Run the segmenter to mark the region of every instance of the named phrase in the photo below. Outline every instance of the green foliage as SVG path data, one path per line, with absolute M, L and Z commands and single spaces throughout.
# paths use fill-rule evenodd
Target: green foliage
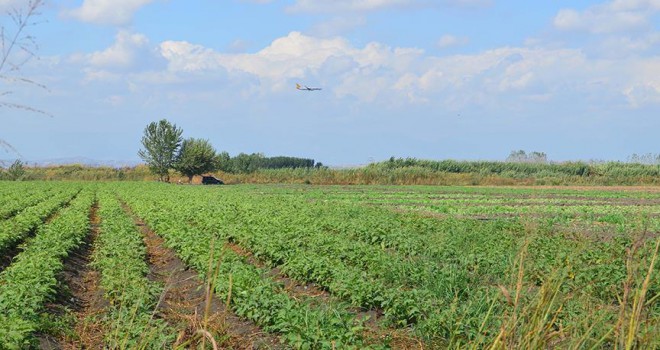
M 140 216 L 159 234 L 163 236 L 169 246 L 177 251 L 178 255 L 202 275 L 207 275 L 210 256 L 219 257 L 220 276 L 215 285 L 216 292 L 222 299 L 227 298 L 231 287 L 231 307 L 238 314 L 256 323 L 268 331 L 282 334 L 283 339 L 292 346 L 299 349 L 363 348 L 360 332 L 362 330 L 360 322 L 342 306 L 330 301 L 324 306 L 312 305 L 310 300 L 292 299 L 282 288 L 281 284 L 268 276 L 268 270 L 255 267 L 230 249 L 225 249 L 218 243 L 212 252 L 210 242 L 216 239 L 215 230 L 210 230 L 200 223 L 193 226 L 187 224 L 191 219 L 196 221 L 196 216 L 191 217 L 197 208 L 174 192 L 169 199 L 149 190 L 131 194 L 129 187 L 121 191 L 121 195 Z M 228 283 L 228 276 L 232 276 L 232 285 Z
M 31 232 L 41 226 L 46 218 L 58 210 L 67 203 L 79 192 L 79 188 L 71 186 L 66 186 L 62 190 L 52 193 L 50 197 L 44 198 L 37 196 L 37 199 L 43 200 L 35 205 L 31 206 L 33 196 L 25 196 L 30 200 L 20 201 L 23 210 L 16 215 L 5 221 L 0 221 L 0 253 L 4 253 L 13 247 L 27 236 Z
M 200 175 L 216 170 L 221 161 L 213 147 L 208 140 L 191 138 L 183 140 L 174 164 L 174 168 L 181 173 L 189 178 L 189 182 L 192 181 L 193 176 Z
M 508 157 L 507 156 L 506 162 L 521 163 L 548 163 L 547 156 L 544 152 L 539 152 L 535 151 L 528 154 L 523 150 L 519 150 L 517 151 L 512 151 Z
M 161 181 L 169 181 L 169 170 L 175 164 L 176 153 L 180 146 L 182 141 L 182 129 L 178 128 L 167 120 L 163 119 L 158 122 L 152 122 L 146 127 L 141 141 L 144 149 L 139 150 L 138 155 L 146 162 L 153 173 L 158 176 Z
M 18 181 L 22 180 L 25 177 L 26 173 L 23 162 L 19 161 L 21 160 L 15 160 L 10 166 L 7 170 L 7 176 L 9 180 Z
M 313 168 L 293 168 L 269 169 L 259 168 L 264 156 L 257 154 L 250 155 L 244 154 L 232 158 L 227 152 L 220 152 L 218 156 L 218 170 L 224 172 L 220 177 L 227 183 L 300 183 L 335 185 L 457 185 L 461 186 L 478 185 L 647 185 L 660 184 L 660 165 L 651 165 L 619 162 L 597 163 L 569 162 L 543 164 L 445 160 L 439 161 L 393 158 L 385 162 L 375 163 L 365 167 L 344 169 L 330 169 L 317 162 Z M 37 180 L 150 180 L 154 177 L 146 166 L 117 169 L 101 167 L 97 168 L 78 165 L 37 168 L 33 167 L 26 168 L 26 178 Z
M 219 170 L 225 172 L 230 172 L 232 168 L 231 159 L 231 157 L 228 152 L 224 151 L 220 153 L 219 153 L 216 158 L 217 164 L 217 170 Z
M 479 161 L 465 161 L 445 160 L 441 161 L 423 160 L 412 158 L 391 158 L 385 162 L 370 164 L 368 167 L 392 169 L 410 167 L 416 167 L 427 168 L 437 172 L 458 173 L 476 173 L 484 175 L 493 174 L 502 174 L 511 173 L 507 177 L 523 176 L 528 177 L 532 177 L 542 172 L 558 176 L 588 176 L 590 173 L 590 167 L 586 163 L 576 162 L 569 162 L 558 164 L 533 161 L 527 161 L 528 157 L 537 158 L 544 158 L 545 154 L 535 152 L 527 156 L 523 150 L 521 155 L 516 152 L 512 155 L 517 160 L 509 162 Z M 525 157 L 524 161 L 519 160 L 520 157 Z
M 99 185 L 101 232 L 94 246 L 93 265 L 101 274 L 101 287 L 109 304 L 104 315 L 90 321 L 102 323 L 107 348 L 168 348 L 178 332 L 152 315 L 163 287 L 144 278 L 148 271 L 146 252 L 140 233 L 116 197 L 120 197 L 192 268 L 202 276 L 218 275 L 211 280 L 214 291 L 235 313 L 280 336 L 287 347 L 307 349 L 403 347 L 383 334 L 407 333 L 428 348 L 510 349 L 515 348 L 658 348 L 660 344 L 660 268 L 657 263 L 660 226 L 660 192 L 650 189 L 602 190 L 411 186 L 230 186 L 217 191 L 195 186 L 168 186 L 152 183 L 114 183 Z M 24 249 L 0 275 L 0 348 L 28 348 L 36 346 L 31 334 L 43 331 L 58 321 L 42 316 L 44 303 L 55 294 L 63 257 L 81 242 L 89 227 L 88 212 L 95 188 L 79 184 L 23 183 L 0 183 L 0 208 L 16 201 L 22 203 L 6 212 L 0 223 L 37 219 L 49 205 L 65 206 L 54 199 L 64 200 L 83 187 L 78 196 L 47 225 L 40 224 L 35 237 L 24 241 Z M 377 326 L 388 327 L 372 339 L 363 320 L 355 315 L 364 310 L 378 314 Z M 310 283 L 330 294 L 319 298 L 295 293 Z M 285 288 L 281 276 L 298 285 Z
M 595 204 L 640 199 L 641 193 L 553 190 L 416 187 L 364 187 L 347 189 L 342 187 L 292 187 L 236 186 L 217 193 L 193 188 L 173 189 L 164 197 L 157 188 L 136 190 L 127 187 L 121 192 L 158 232 L 163 232 L 169 244 L 198 269 L 203 269 L 209 254 L 205 243 L 212 237 L 237 244 L 268 266 L 274 267 L 299 283 L 314 283 L 340 300 L 360 309 L 381 310 L 383 324 L 400 329 L 411 328 L 432 347 L 442 344 L 482 348 L 495 344 L 502 325 L 506 325 L 508 345 L 533 346 L 559 341 L 558 346 L 576 344 L 598 345 L 616 324 L 618 302 L 627 277 L 625 257 L 632 238 L 595 241 L 590 232 L 581 237 L 565 232 L 565 225 L 612 225 L 615 233 L 627 238 L 644 228 L 644 223 L 621 207 Z M 244 266 L 244 258 L 224 250 L 221 276 L 234 275 L 234 310 L 273 331 L 290 330 L 298 314 L 285 312 L 286 318 L 281 319 L 263 311 L 278 305 L 297 310 L 285 297 L 273 294 L 261 278 L 269 272 Z M 648 321 L 639 335 L 641 344 L 654 345 L 658 338 L 646 334 L 658 319 L 656 298 L 647 303 L 642 314 Z M 293 333 L 285 333 L 285 339 L 296 346 L 322 345 L 303 328 Z M 425 212 L 440 208 L 443 219 L 392 213 L 387 207 Z M 658 295 L 658 274 L 653 274 L 647 289 L 650 296 Z M 226 278 L 217 285 L 219 293 L 226 296 L 228 285 Z M 517 256 L 526 243 L 529 251 L 519 263 Z M 660 230 L 660 221 L 648 222 L 650 231 Z M 519 265 L 524 272 L 518 289 L 516 278 Z M 520 306 L 512 307 L 515 294 Z M 650 213 L 657 212 L 657 206 L 649 207 Z M 636 259 L 649 255 L 640 252 Z M 517 219 L 521 214 L 531 220 Z M 648 201 L 658 194 L 648 194 Z
M 312 159 L 292 157 L 283 156 L 267 157 L 260 153 L 253 153 L 251 154 L 241 153 L 234 157 L 230 157 L 228 153 L 223 152 L 221 158 L 221 165 L 218 169 L 229 173 L 246 174 L 253 173 L 261 169 L 306 169 L 319 168 L 323 167 L 323 163 L 317 163 Z
M 632 163 L 652 165 L 660 165 L 660 153 L 656 154 L 652 153 L 640 154 L 633 153 L 628 159 L 629 162 Z
M 149 281 L 146 276 L 149 270 L 146 260 L 146 250 L 140 233 L 131 219 L 124 211 L 113 194 L 103 191 L 98 194 L 99 202 L 99 215 L 101 219 L 101 231 L 96 241 L 92 264 L 101 274 L 100 284 L 105 293 L 105 298 L 111 303 L 101 321 L 106 325 L 105 343 L 108 348 L 116 349 L 161 349 L 169 347 L 173 340 L 172 332 L 162 320 L 152 318 L 162 288 L 156 284 Z
M 38 180 L 59 181 L 63 180 L 86 181 L 128 181 L 145 180 L 152 179 L 153 175 L 148 167 L 143 165 L 132 167 L 113 168 L 111 167 L 94 167 L 75 164 L 71 165 L 66 165 L 43 167 L 26 167 L 26 178 L 34 180 Z
M 57 217 L 49 224 L 40 228 L 35 238 L 29 241 L 22 252 L 17 255 L 10 266 L 0 274 L 0 349 L 17 349 L 35 347 L 35 340 L 30 337 L 33 333 L 41 328 L 41 323 L 40 315 L 47 301 L 55 295 L 57 283 L 57 273 L 61 270 L 63 265 L 62 260 L 81 243 L 88 230 L 89 224 L 88 215 L 94 196 L 91 191 L 83 191 L 71 204 L 68 208 L 63 209 Z

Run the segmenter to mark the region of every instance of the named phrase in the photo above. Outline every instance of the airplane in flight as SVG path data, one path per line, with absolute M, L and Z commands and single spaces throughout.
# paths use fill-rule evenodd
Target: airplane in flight
M 300 84 L 296 83 L 296 89 L 306 91 L 318 91 L 323 89 L 321 88 L 315 88 L 317 87 L 312 88 L 305 86 L 301 86 Z

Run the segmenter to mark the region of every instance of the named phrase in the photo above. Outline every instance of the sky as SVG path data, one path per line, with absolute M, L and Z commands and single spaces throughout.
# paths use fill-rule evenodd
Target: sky
M 0 89 L 0 140 L 12 145 L 25 160 L 80 157 L 102 160 L 136 160 L 145 125 L 164 118 L 184 129 L 184 137 L 206 138 L 220 151 L 307 157 L 331 165 L 356 165 L 400 156 L 426 159 L 503 160 L 514 150 L 546 152 L 550 160 L 624 160 L 633 153 L 660 153 L 660 0 L 567 1 L 431 0 L 46 0 L 26 33 L 34 38 L 36 56 L 23 63 L 27 54 L 16 49 L 10 59 L 21 67 L 18 71 L 3 68 Z M 27 0 L 0 0 L 0 11 L 25 8 Z M 7 34 L 16 29 L 6 14 L 0 20 Z M 312 92 L 295 90 L 296 83 L 324 89 Z M 0 160 L 15 157 L 15 152 L 0 148 Z M 31 107 L 47 114 L 10 106 L 14 104 Z

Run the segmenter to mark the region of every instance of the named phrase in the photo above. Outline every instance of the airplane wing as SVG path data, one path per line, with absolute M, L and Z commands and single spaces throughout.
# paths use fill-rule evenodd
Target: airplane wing
M 323 90 L 320 88 L 314 88 L 316 87 L 311 88 L 307 86 L 306 85 L 302 86 L 298 83 L 296 83 L 296 89 L 300 90 L 309 91 L 314 91 Z

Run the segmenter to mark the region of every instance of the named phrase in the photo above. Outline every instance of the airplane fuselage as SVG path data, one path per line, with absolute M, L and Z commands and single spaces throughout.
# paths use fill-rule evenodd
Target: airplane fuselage
M 311 88 L 306 86 L 302 86 L 298 84 L 296 84 L 296 89 L 304 91 L 319 91 L 323 89 L 321 88 L 314 88 L 316 87 Z

